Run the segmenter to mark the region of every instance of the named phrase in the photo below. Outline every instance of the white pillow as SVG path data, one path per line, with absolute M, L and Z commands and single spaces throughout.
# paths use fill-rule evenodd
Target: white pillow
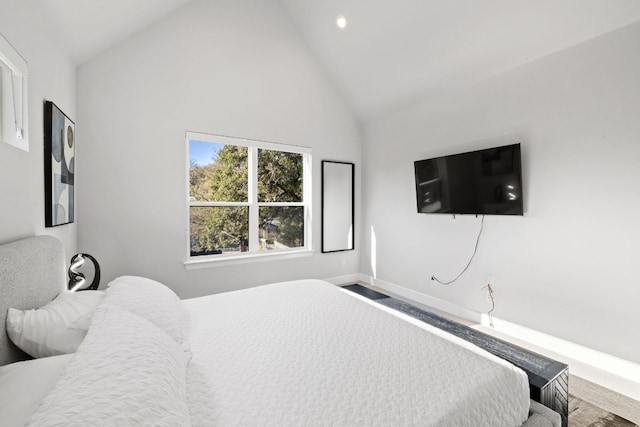
M 177 295 L 168 287 L 156 281 L 147 278 L 134 276 L 121 276 L 108 283 L 104 304 L 115 305 L 123 308 L 147 320 L 162 330 L 180 344 L 185 342 L 185 331 L 186 311 Z
M 46 396 L 29 422 L 29 426 L 64 426 L 69 425 L 86 426 L 109 425 L 120 426 L 189 426 L 190 422 L 186 390 L 186 358 L 182 348 L 163 332 L 147 321 L 119 307 L 102 304 L 97 310 L 86 338 L 65 369 L 51 392 Z
M 3 427 L 23 427 L 35 411 L 42 400 L 51 390 L 65 367 L 71 359 L 71 354 L 62 355 L 13 363 L 0 367 L 0 417 Z
M 44 306 L 36 310 L 18 310 L 10 308 L 7 314 L 6 323 L 7 333 L 12 342 L 26 353 L 35 358 L 65 354 L 75 352 L 85 336 L 89 325 L 89 321 L 95 310 L 105 296 L 104 291 L 82 291 L 80 292 L 63 292 L 52 301 Z

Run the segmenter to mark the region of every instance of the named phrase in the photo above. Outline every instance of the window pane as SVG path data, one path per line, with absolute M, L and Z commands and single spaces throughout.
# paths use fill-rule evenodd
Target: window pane
M 259 207 L 259 218 L 260 228 L 259 232 L 260 242 L 259 249 L 262 251 L 266 250 L 295 248 L 304 246 L 304 207 L 300 206 L 289 206 L 283 207 L 280 206 L 276 207 Z
M 248 251 L 248 207 L 190 207 L 190 246 L 191 256 L 209 255 L 233 252 L 243 252 Z
M 248 202 L 248 148 L 244 147 L 217 143 L 189 140 L 190 173 L 190 201 L 195 202 Z
M 303 202 L 303 156 L 302 154 L 262 149 L 258 149 L 258 201 L 263 202 Z

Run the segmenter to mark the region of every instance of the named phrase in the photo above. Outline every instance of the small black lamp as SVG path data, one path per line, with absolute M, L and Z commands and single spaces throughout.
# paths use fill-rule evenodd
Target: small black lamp
M 78 253 L 71 258 L 70 265 L 68 272 L 69 279 L 68 286 L 69 290 L 72 292 L 84 290 L 95 290 L 98 288 L 100 280 L 100 269 L 99 264 L 94 257 L 88 254 Z M 90 285 L 85 287 L 86 279 L 84 274 L 77 271 L 84 263 L 87 258 L 93 263 L 94 271 L 93 280 Z

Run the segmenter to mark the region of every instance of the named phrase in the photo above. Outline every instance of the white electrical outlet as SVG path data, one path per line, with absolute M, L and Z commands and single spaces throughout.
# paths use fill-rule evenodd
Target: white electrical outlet
M 488 284 L 493 286 L 495 280 L 494 276 L 490 274 L 486 274 L 485 277 L 485 285 L 487 285 Z

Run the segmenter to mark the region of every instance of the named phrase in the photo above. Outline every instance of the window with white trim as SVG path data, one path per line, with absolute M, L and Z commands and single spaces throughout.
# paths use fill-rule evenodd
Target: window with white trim
M 189 259 L 207 259 L 211 260 L 291 252 L 310 249 L 311 152 L 309 148 L 191 132 L 187 132 L 189 207 Z
M 4 37 L 0 34 L 0 141 L 12 145 L 25 151 L 29 151 L 28 135 L 27 131 L 28 127 L 27 82 L 27 63 Z

